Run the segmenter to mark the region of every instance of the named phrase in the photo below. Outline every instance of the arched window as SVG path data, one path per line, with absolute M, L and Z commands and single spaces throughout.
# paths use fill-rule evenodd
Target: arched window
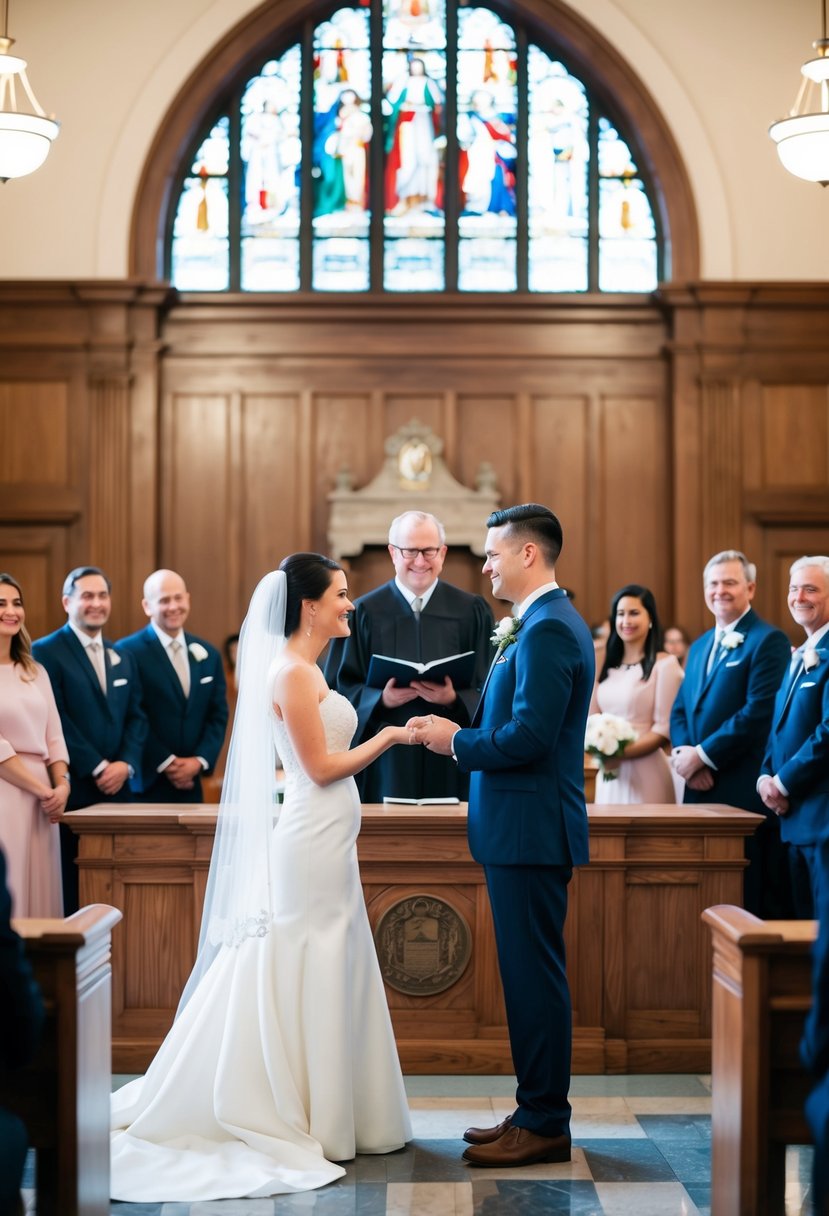
M 279 48 L 223 99 L 180 170 L 168 237 L 166 271 L 174 286 L 185 291 L 305 292 L 649 292 L 666 276 L 658 212 L 633 136 L 616 121 L 610 104 L 572 71 L 553 45 L 489 7 L 459 4 L 454 0 L 368 0 L 365 5 L 337 8 Z

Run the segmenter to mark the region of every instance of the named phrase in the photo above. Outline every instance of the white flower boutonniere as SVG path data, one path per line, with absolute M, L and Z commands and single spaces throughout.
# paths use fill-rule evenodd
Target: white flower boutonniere
M 202 662 L 208 658 L 208 652 L 204 646 L 197 642 L 189 643 L 188 650 L 196 662 Z
M 109 662 L 112 667 L 118 666 L 121 662 L 121 657 L 114 649 L 110 648 L 107 651 Z
M 509 616 L 500 620 L 491 636 L 491 644 L 498 646 L 501 651 L 517 641 L 517 635 L 522 623 L 521 617 Z
M 732 631 L 724 634 L 720 644 L 723 649 L 728 650 L 734 650 L 744 643 L 745 639 L 745 635 L 738 631 Z
M 816 648 L 809 648 L 804 651 L 803 658 L 803 663 L 804 671 L 808 673 L 817 668 L 820 662 L 820 656 Z

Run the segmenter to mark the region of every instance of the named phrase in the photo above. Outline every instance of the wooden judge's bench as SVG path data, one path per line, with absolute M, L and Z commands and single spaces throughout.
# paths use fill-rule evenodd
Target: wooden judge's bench
M 711 975 L 709 941 L 701 913 L 714 904 L 741 904 L 744 842 L 760 817 L 723 806 L 589 806 L 591 865 L 573 873 L 566 935 L 574 1017 L 573 1069 L 581 1073 L 708 1072 L 711 1060 Z M 425 808 L 365 806 L 358 850 L 365 897 L 384 976 L 403 1069 L 409 1073 L 510 1073 L 512 1068 L 484 875 L 467 850 L 465 806 Z M 119 1072 L 143 1072 L 166 1032 L 194 959 L 217 808 L 137 805 L 91 807 L 71 814 L 67 820 L 78 836 L 81 904 L 109 904 L 123 911 L 123 921 L 112 930 L 113 1070 Z

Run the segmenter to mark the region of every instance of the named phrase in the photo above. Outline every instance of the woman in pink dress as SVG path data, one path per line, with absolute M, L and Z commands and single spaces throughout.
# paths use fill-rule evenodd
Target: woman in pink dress
M 45 669 L 32 659 L 30 638 L 24 626 L 25 616 L 21 587 L 9 574 L 0 574 L 0 844 L 6 856 L 14 917 L 61 917 L 63 910 L 58 822 L 62 818 L 68 797 L 68 754 L 50 681 Z
M 598 775 L 594 802 L 608 804 L 675 803 L 676 795 L 671 770 L 664 748 L 669 741 L 669 722 L 672 705 L 683 677 L 683 672 L 676 658 L 659 651 L 660 630 L 653 592 L 643 586 L 632 584 L 619 589 L 612 602 L 610 616 L 611 628 L 604 659 L 593 694 L 590 713 L 606 712 L 618 715 L 630 722 L 639 737 L 625 749 L 623 758 L 604 762 L 604 767 L 615 772 L 617 780 L 607 781 Z

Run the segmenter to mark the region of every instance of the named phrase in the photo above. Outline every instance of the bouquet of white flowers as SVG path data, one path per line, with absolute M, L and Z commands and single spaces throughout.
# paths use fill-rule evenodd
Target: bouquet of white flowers
M 598 713 L 590 716 L 587 721 L 585 739 L 585 752 L 598 757 L 600 770 L 605 781 L 616 780 L 617 773 L 605 769 L 603 761 L 622 755 L 626 747 L 638 737 L 636 732 L 628 721 L 620 716 L 608 713 Z

